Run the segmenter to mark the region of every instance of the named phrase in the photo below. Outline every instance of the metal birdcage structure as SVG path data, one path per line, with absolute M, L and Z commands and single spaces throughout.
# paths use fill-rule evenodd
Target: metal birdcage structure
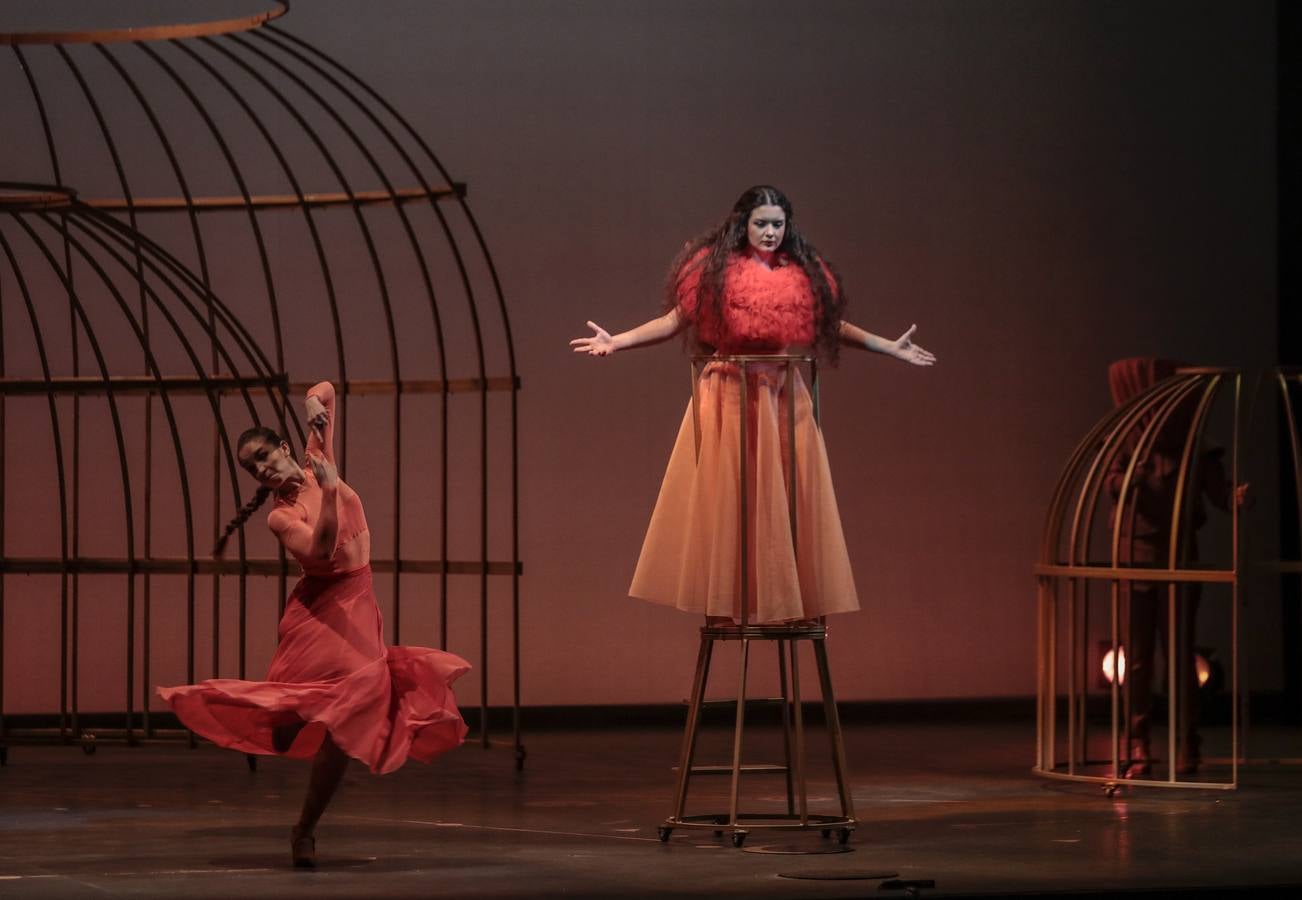
M 415 638 L 468 656 L 479 670 L 479 742 L 489 745 L 490 693 L 506 688 L 517 766 L 525 759 L 520 736 L 520 583 L 517 403 L 520 386 L 507 307 L 487 243 L 458 183 L 409 120 L 350 69 L 282 26 L 288 3 L 263 13 L 209 22 L 83 31 L 0 33 L 9 170 L 0 172 L 0 453 L 0 738 L 38 735 L 12 725 L 5 701 L 27 660 L 58 676 L 56 737 L 71 740 L 86 732 L 82 697 L 120 674 L 120 725 L 99 731 L 134 742 L 160 733 L 150 696 L 158 678 L 242 677 L 275 633 L 251 596 L 275 588 L 283 605 L 291 564 L 262 528 L 241 528 L 228 559 L 211 557 L 212 538 L 252 489 L 237 478 L 233 438 L 252 422 L 268 424 L 300 448 L 305 436 L 295 405 L 308 383 L 330 379 L 339 393 L 339 470 L 366 498 L 375 539 L 374 568 L 391 643 Z
M 1288 368 L 1253 374 L 1227 368 L 1183 367 L 1117 406 L 1093 427 L 1068 458 L 1049 504 L 1037 566 L 1037 732 L 1035 772 L 1046 777 L 1101 784 L 1112 794 L 1119 785 L 1230 790 L 1237 788 L 1247 750 L 1242 615 L 1253 578 L 1297 579 L 1302 573 L 1302 547 L 1274 543 L 1275 525 L 1302 519 L 1302 373 Z M 1229 703 L 1229 738 L 1214 758 L 1201 759 L 1198 731 L 1199 686 L 1213 675 L 1195 645 L 1200 605 L 1204 615 L 1218 616 Z M 1165 715 L 1152 714 L 1134 699 L 1152 674 L 1160 674 L 1166 689 Z M 1149 727 L 1162 738 L 1156 751 L 1160 767 L 1135 756 L 1135 747 L 1146 747 Z M 1155 637 L 1163 645 L 1164 666 L 1158 673 L 1149 672 Z M 1279 509 L 1254 509 L 1255 494 L 1279 499 Z M 1278 424 L 1278 455 L 1268 432 Z

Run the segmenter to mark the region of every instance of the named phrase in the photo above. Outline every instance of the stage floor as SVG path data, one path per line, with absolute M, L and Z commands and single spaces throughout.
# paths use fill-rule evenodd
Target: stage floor
M 428 897 L 801 897 L 900 896 L 879 888 L 880 879 L 847 880 L 857 874 L 896 872 L 902 879 L 935 879 L 925 895 L 1132 891 L 1302 884 L 1302 766 L 1276 764 L 1246 770 L 1238 792 L 1128 790 L 1109 800 L 1099 787 L 1047 781 L 1031 775 L 1032 722 L 880 723 L 846 728 L 858 827 L 844 854 L 779 855 L 745 852 L 765 847 L 834 848 L 818 834 L 752 832 L 743 852 L 707 832 L 675 832 L 667 844 L 657 840 L 657 826 L 668 811 L 680 734 L 673 728 L 550 730 L 527 734 L 527 771 L 517 775 L 510 749 L 465 746 L 429 766 L 415 764 L 382 779 L 353 769 L 318 832 L 319 870 L 295 871 L 288 866 L 288 833 L 305 786 L 306 764 L 266 758 L 250 773 L 242 754 L 159 742 L 133 748 L 105 742 L 89 757 L 76 746 L 15 745 L 0 773 L 0 897 Z M 784 803 L 781 777 L 753 776 L 747 783 L 752 808 L 778 810 Z M 1256 735 L 1257 751 L 1302 757 L 1302 729 Z M 814 810 L 834 806 L 827 766 L 819 764 L 809 785 Z M 693 806 L 698 813 L 722 810 L 724 779 L 712 779 Z M 772 729 L 758 736 L 754 756 L 771 756 L 777 740 Z M 821 732 L 810 735 L 811 764 L 825 755 Z M 724 753 L 723 732 L 711 730 L 705 750 Z M 782 873 L 844 876 L 837 880 L 791 880 Z

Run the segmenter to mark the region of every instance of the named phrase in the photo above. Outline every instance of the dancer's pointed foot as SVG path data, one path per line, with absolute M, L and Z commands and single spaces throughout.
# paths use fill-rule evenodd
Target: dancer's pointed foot
M 316 868 L 315 841 L 314 835 L 306 833 L 297 825 L 291 830 L 291 853 L 292 863 L 295 868 Z

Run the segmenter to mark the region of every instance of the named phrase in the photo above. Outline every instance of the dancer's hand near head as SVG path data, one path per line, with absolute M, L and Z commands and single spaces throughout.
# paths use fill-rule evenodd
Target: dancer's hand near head
M 311 468 L 318 484 L 323 490 L 332 490 L 338 487 L 338 475 L 336 466 L 322 455 L 309 451 L 306 456 L 306 461 Z
M 575 353 L 584 353 L 595 356 L 608 356 L 618 351 L 661 342 L 675 335 L 686 326 L 686 320 L 675 307 L 669 312 L 627 331 L 612 335 L 591 320 L 586 323 L 594 332 L 593 336 L 577 338 L 569 342 Z
M 309 393 L 305 400 L 304 408 L 309 428 L 324 446 L 326 439 L 326 427 L 329 422 L 329 414 L 321 400 Z

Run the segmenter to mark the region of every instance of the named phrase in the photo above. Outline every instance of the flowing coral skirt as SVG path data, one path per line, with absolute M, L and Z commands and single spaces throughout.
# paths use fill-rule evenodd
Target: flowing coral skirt
M 796 539 L 793 543 L 787 488 L 789 466 L 786 367 L 752 364 L 748 380 L 747 449 L 749 615 L 751 622 L 772 623 L 856 610 L 859 606 L 822 437 L 813 417 L 810 395 L 798 371 L 794 369 L 794 399 Z M 709 363 L 698 381 L 700 444 L 698 453 L 692 406 L 689 402 L 666 472 L 629 593 L 633 597 L 707 615 L 740 618 L 741 573 L 740 482 L 740 374 L 733 364 Z
M 328 732 L 337 746 L 379 775 L 396 770 L 410 757 L 425 762 L 462 743 L 467 730 L 458 710 L 450 685 L 471 666 L 455 654 L 420 647 L 384 646 L 381 621 L 368 566 L 339 576 L 303 576 L 294 588 L 279 625 L 279 642 L 265 682 L 215 678 L 197 684 L 157 690 L 187 727 L 220 746 L 255 754 L 274 754 L 272 728 L 301 720 L 307 723 L 284 755 L 295 758 L 312 758 Z

